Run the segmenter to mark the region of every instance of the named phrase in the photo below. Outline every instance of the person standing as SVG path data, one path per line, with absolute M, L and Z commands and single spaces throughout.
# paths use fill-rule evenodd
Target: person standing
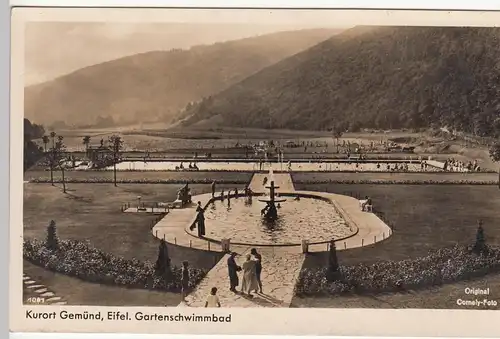
M 251 298 L 254 296 L 250 293 L 258 288 L 258 284 L 256 276 L 256 262 L 252 259 L 250 254 L 248 254 L 245 261 L 242 266 L 243 271 L 242 292 L 244 294 Z
M 185 301 L 186 294 L 189 287 L 189 266 L 187 261 L 183 261 L 182 263 L 181 278 L 181 297 L 182 301 Z
M 215 197 L 216 189 L 216 184 L 214 180 L 211 185 L 212 197 L 213 198 Z
M 215 287 L 213 287 L 205 303 L 205 308 L 210 307 L 221 307 L 220 301 L 217 295 L 217 288 Z
M 201 202 L 198 202 L 197 210 L 197 216 L 196 220 L 198 232 L 198 236 L 202 238 L 205 234 L 205 223 L 204 210 L 201 206 Z
M 258 254 L 257 250 L 254 248 L 251 249 L 251 254 L 254 256 L 255 260 L 255 267 L 256 277 L 260 293 L 263 293 L 262 288 L 261 276 L 262 268 L 262 256 L 259 252 Z M 257 292 L 257 289 L 254 290 Z
M 230 283 L 230 291 L 237 293 L 236 288 L 239 284 L 239 279 L 238 274 L 237 272 L 241 271 L 241 267 L 236 264 L 235 258 L 237 254 L 238 253 L 232 252 L 230 256 L 227 261 L 228 268 L 228 272 Z

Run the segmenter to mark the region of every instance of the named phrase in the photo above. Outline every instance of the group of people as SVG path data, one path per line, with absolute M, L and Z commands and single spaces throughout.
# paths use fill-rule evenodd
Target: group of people
M 181 170 L 191 170 L 198 171 L 199 169 L 196 163 L 195 162 L 193 163 L 190 162 L 187 168 L 186 169 L 182 161 L 180 164 L 180 165 L 175 167 L 176 172 L 177 171 Z
M 250 254 L 246 255 L 245 262 L 240 266 L 237 264 L 236 259 L 237 253 L 233 252 L 231 254 L 227 261 L 229 279 L 230 283 L 230 290 L 234 293 L 238 293 L 237 288 L 239 285 L 239 278 L 238 273 L 242 271 L 242 280 L 240 293 L 251 298 L 253 297 L 252 292 L 259 293 L 263 293 L 261 280 L 262 264 L 262 256 L 255 248 L 251 248 Z
M 259 293 L 263 293 L 261 278 L 262 266 L 262 256 L 254 247 L 246 256 L 246 260 L 241 266 L 236 263 L 236 259 L 237 253 L 233 252 L 230 255 L 227 261 L 228 271 L 230 286 L 230 291 L 234 293 L 240 293 L 249 298 L 253 298 L 255 296 L 251 292 Z M 187 261 L 182 262 L 181 281 L 181 298 L 184 302 L 189 286 L 189 266 Z M 206 299 L 204 307 L 221 307 L 221 303 L 219 297 L 217 296 L 218 288 L 216 287 L 212 287 L 209 294 Z M 236 289 L 240 285 L 239 272 L 242 272 L 242 279 L 240 292 Z
M 220 197 L 223 202 L 225 198 L 227 198 L 229 202 L 232 196 L 236 198 L 239 196 L 239 192 L 238 188 L 234 188 L 233 190 L 229 189 L 226 196 L 225 192 L 223 188 L 220 193 Z M 253 191 L 246 185 L 243 190 L 245 198 L 246 197 L 250 197 L 253 195 Z M 212 198 L 216 198 L 216 183 L 214 180 L 211 185 L 211 190 Z
M 460 161 L 453 158 L 449 158 L 444 162 L 443 169 L 444 171 L 461 172 L 480 172 L 480 167 L 478 164 L 477 160 L 467 162 Z

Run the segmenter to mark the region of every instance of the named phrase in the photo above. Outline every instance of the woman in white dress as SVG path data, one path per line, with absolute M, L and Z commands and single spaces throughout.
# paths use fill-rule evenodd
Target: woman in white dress
M 250 254 L 248 254 L 245 261 L 242 266 L 243 273 L 242 286 L 242 293 L 248 295 L 249 297 L 253 297 L 251 291 L 257 290 L 259 287 L 257 278 L 256 273 L 256 262 L 252 259 Z

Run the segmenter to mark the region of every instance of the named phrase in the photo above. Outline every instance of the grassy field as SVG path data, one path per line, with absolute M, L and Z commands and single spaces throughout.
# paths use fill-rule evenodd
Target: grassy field
M 177 190 L 182 185 L 165 185 L 139 184 L 114 186 L 107 184 L 72 184 L 67 194 L 63 194 L 61 187 L 48 184 L 26 184 L 24 188 L 24 237 L 44 239 L 46 235 L 46 228 L 50 220 L 56 220 L 58 237 L 65 239 L 88 240 L 92 246 L 126 258 L 136 258 L 143 261 L 156 261 L 159 242 L 151 233 L 151 223 L 156 215 L 121 213 L 120 205 L 127 202 L 134 204 L 140 194 L 144 203 L 156 201 L 171 201 L 175 199 Z M 67 300 L 69 304 L 90 305 L 119 305 L 138 306 L 142 305 L 159 306 L 166 305 L 175 306 L 181 301 L 177 294 L 131 289 L 95 284 L 48 271 L 40 267 L 25 262 L 24 272 L 48 286 Z M 221 259 L 221 253 L 196 250 L 168 244 L 169 254 L 174 265 L 179 265 L 183 260 L 187 260 L 194 267 L 209 269 Z M 195 193 L 203 193 L 210 192 L 210 185 L 190 185 Z M 218 187 L 233 188 L 234 185 L 226 186 L 222 184 Z
M 371 263 L 388 260 L 402 260 L 426 255 L 429 250 L 453 245 L 457 243 L 465 245 L 474 243 L 478 218 L 483 220 L 487 243 L 500 245 L 500 230 L 497 226 L 500 222 L 500 194 L 498 187 L 488 186 L 415 185 L 410 186 L 402 185 L 297 185 L 297 189 L 313 190 L 372 197 L 376 210 L 382 212 L 388 223 L 394 227 L 394 233 L 390 238 L 378 244 L 361 248 L 337 252 L 341 264 Z M 351 295 L 332 297 L 319 297 L 293 298 L 292 307 L 347 308 L 464 308 L 456 303 L 457 298 L 472 299 L 463 293 L 465 287 L 485 288 L 491 286 L 492 294 L 489 299 L 500 300 L 500 290 L 494 287 L 500 285 L 500 275 L 496 274 L 479 279 L 422 290 L 403 293 L 389 293 L 373 295 Z M 327 265 L 326 253 L 309 254 L 303 267 L 315 267 Z
M 248 129 L 227 128 L 211 130 L 185 129 L 150 129 L 137 127 L 130 128 L 79 130 L 64 130 L 55 132 L 64 137 L 64 141 L 69 150 L 84 150 L 83 136 L 91 136 L 91 145 L 97 145 L 103 138 L 105 142 L 112 134 L 119 134 L 123 136 L 125 150 L 159 150 L 182 149 L 206 149 L 232 147 L 236 142 L 245 143 L 257 143 L 262 140 L 319 141 L 333 144 L 333 139 L 330 132 L 322 131 L 302 131 L 282 130 Z M 385 141 L 391 138 L 411 137 L 416 138 L 419 134 L 407 132 L 392 132 L 390 133 L 346 133 L 341 139 L 352 142 L 373 142 Z M 37 140 L 37 143 L 41 145 L 41 140 Z
M 494 173 L 453 173 L 447 172 L 425 173 L 366 173 L 360 172 L 356 173 L 352 172 L 348 173 L 306 173 L 294 172 L 292 176 L 294 183 L 303 183 L 305 184 L 317 182 L 322 182 L 346 180 L 353 181 L 364 181 L 371 180 L 393 182 L 416 181 L 426 181 L 430 180 L 438 182 L 439 181 L 459 181 L 466 180 L 482 182 L 498 182 L 498 174 Z
M 24 237 L 44 239 L 46 232 L 46 228 L 50 220 L 56 220 L 58 236 L 64 239 L 88 240 L 95 247 L 126 258 L 136 258 L 140 260 L 156 260 L 159 241 L 150 232 L 152 220 L 157 217 L 153 215 L 121 213 L 120 206 L 124 203 L 129 202 L 133 205 L 137 200 L 137 196 L 141 196 L 144 203 L 156 201 L 173 201 L 176 197 L 176 191 L 182 185 L 121 185 L 117 187 L 107 184 L 72 184 L 67 194 L 63 194 L 59 186 L 54 187 L 49 184 L 26 184 L 24 188 Z M 187 260 L 197 267 L 204 268 L 211 268 L 216 261 L 219 255 L 171 245 L 168 250 L 174 264 L 179 265 L 183 260 Z M 210 185 L 192 185 L 193 191 L 199 193 L 210 192 Z
M 134 180 L 178 180 L 187 182 L 200 180 L 234 182 L 250 182 L 253 173 L 219 172 L 182 172 L 150 171 L 137 172 L 129 171 L 123 171 L 121 172 L 117 172 L 117 180 L 123 179 Z M 113 171 L 65 171 L 65 179 L 72 179 L 87 180 L 91 178 L 103 178 L 111 180 L 113 179 Z M 29 180 L 45 178 L 46 179 L 50 179 L 50 171 L 36 170 L 38 171 L 27 171 L 24 175 L 24 180 L 29 181 Z M 54 173 L 54 180 L 61 180 L 61 174 L 59 170 Z
M 409 180 L 414 181 L 423 181 L 427 180 L 440 181 L 454 181 L 469 180 L 487 182 L 498 181 L 498 175 L 494 173 L 473 173 L 469 174 L 451 173 L 364 173 L 357 173 L 353 172 L 347 173 L 298 173 L 291 173 L 295 183 L 309 183 L 329 181 L 339 181 L 343 180 L 354 181 L 361 181 L 372 180 L 394 182 L 400 182 Z M 201 172 L 147 171 L 138 172 L 130 171 L 117 172 L 117 180 L 125 179 L 130 180 L 176 180 L 189 182 L 202 180 L 224 182 L 249 183 L 253 174 L 250 172 Z M 113 176 L 113 171 L 66 171 L 65 176 L 66 180 L 86 180 L 98 178 L 112 180 Z M 50 171 L 35 170 L 25 172 L 24 177 L 26 181 L 41 179 L 50 180 Z M 61 173 L 58 171 L 54 173 L 54 178 L 57 182 L 61 180 Z
M 176 306 L 181 302 L 180 294 L 167 292 L 143 290 L 144 289 L 129 289 L 121 287 L 109 286 L 87 282 L 61 274 L 49 271 L 25 261 L 23 269 L 25 273 L 37 282 L 41 282 L 48 287 L 70 305 L 107 306 L 142 306 L 146 305 L 154 307 L 169 306 Z M 30 296 L 37 296 L 25 290 L 24 297 L 25 301 Z
M 383 213 L 385 221 L 394 228 L 394 233 L 389 239 L 375 245 L 339 252 L 339 259 L 346 264 L 354 264 L 360 262 L 368 263 L 383 260 L 402 260 L 426 255 L 429 250 L 453 245 L 457 243 L 466 245 L 474 242 L 478 218 L 483 220 L 487 242 L 500 245 L 500 230 L 497 226 L 500 222 L 500 190 L 494 186 L 441 185 L 316 185 L 296 185 L 296 189 L 301 189 L 362 196 L 370 196 L 373 200 L 376 211 Z M 322 265 L 327 259 L 321 255 L 311 255 L 305 265 Z

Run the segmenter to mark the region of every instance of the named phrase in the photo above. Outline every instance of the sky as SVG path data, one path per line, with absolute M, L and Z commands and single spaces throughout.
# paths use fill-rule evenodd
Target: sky
M 191 46 L 238 39 L 281 31 L 314 28 L 318 27 L 307 26 L 238 24 L 225 24 L 203 23 L 199 24 L 185 23 L 93 23 L 71 22 L 31 22 L 26 25 L 25 36 L 25 86 L 31 85 L 47 81 L 85 67 L 126 56 L 144 52 L 177 48 L 187 49 Z

